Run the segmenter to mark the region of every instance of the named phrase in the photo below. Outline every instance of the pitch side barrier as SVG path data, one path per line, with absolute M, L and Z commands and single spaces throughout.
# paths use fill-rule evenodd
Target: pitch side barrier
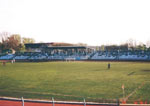
M 106 61 L 112 62 L 110 61 L 115 62 L 150 62 L 150 58 L 149 60 L 132 60 L 128 59 L 130 60 L 124 59 L 126 60 L 120 59 L 122 60 L 114 59 L 86 59 L 82 60 L 69 60 L 72 61 L 90 61 L 88 62 L 92 61 L 95 62 L 93 61 L 98 61 L 96 62 L 101 61 L 108 62 Z M 45 59 L 33 60 L 26 59 L 18 60 L 17 59 L 14 61 L 19 62 L 48 62 L 57 61 L 55 62 L 60 61 L 68 62 L 66 60 L 62 59 L 47 59 L 49 60 Z M 0 60 L 0 62 L 4 61 L 9 62 L 11 62 L 11 60 L 6 60 L 2 59 L 4 60 Z
M 9 101 L 9 104 L 14 105 L 16 104 L 17 106 L 27 106 L 24 104 L 28 104 L 28 106 L 33 106 L 34 103 L 35 105 L 38 104 L 41 106 L 43 105 L 43 106 L 47 105 L 45 106 L 120 106 L 120 103 L 119 102 L 115 103 L 98 103 L 90 102 L 86 102 L 84 98 L 83 101 L 84 102 L 77 102 L 61 101 L 54 101 L 53 97 L 51 101 L 41 100 L 37 100 L 23 99 L 23 97 L 21 98 L 8 98 L 0 97 L 0 106 L 10 106 L 6 104 L 8 104 Z M 20 105 L 17 105 L 18 104 L 20 103 Z
M 8 98 L 0 97 L 0 106 L 150 106 L 150 104 L 120 104 L 119 102 L 117 103 L 112 104 L 114 103 L 99 103 L 85 102 L 85 100 L 82 102 L 74 102 L 58 101 L 54 101 L 53 97 L 51 101 L 39 100 L 35 100 L 23 99 L 23 97 L 21 98 Z
M 96 62 L 101 61 L 108 62 L 106 61 L 112 62 L 110 61 L 115 62 L 150 62 L 150 60 L 121 60 L 113 59 L 115 60 L 110 59 L 106 60 L 107 59 L 90 59 L 86 60 L 82 60 L 85 61 L 98 61 Z

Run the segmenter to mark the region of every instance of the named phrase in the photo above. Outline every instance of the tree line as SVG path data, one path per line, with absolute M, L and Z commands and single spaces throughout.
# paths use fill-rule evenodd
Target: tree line
M 26 48 L 25 50 L 25 44 L 28 43 L 35 43 L 35 40 L 33 38 L 21 37 L 21 35 L 19 34 L 11 34 L 7 32 L 4 32 L 0 33 L 0 53 L 5 53 L 12 52 L 10 53 L 17 52 L 25 52 Z M 118 50 L 122 50 L 127 51 L 125 50 L 130 50 L 134 51 L 135 50 L 150 51 L 150 41 L 146 41 L 148 42 L 145 44 L 141 42 L 137 44 L 137 41 L 132 39 L 129 39 L 126 43 L 118 45 L 112 45 L 114 44 L 108 45 L 102 45 L 98 47 L 97 46 L 97 50 L 107 51 Z M 87 44 L 81 43 L 76 44 L 64 43 L 54 43 L 53 46 L 87 46 Z
M 23 44 L 30 43 L 35 43 L 35 40 L 33 38 L 21 37 L 21 35 L 19 34 L 11 34 L 7 32 L 3 32 L 1 33 L 0 34 L 0 53 L 4 53 L 11 52 L 11 53 L 15 51 L 18 52 L 24 52 L 25 50 L 25 45 Z
M 127 42 L 119 45 L 114 45 L 116 44 L 112 45 L 114 44 L 108 45 L 102 45 L 100 46 L 100 50 L 105 51 L 113 51 L 111 50 L 117 51 L 118 50 L 125 51 L 129 50 L 134 51 L 139 51 L 137 50 L 142 51 L 150 51 L 150 41 L 146 41 L 148 42 L 145 44 L 141 42 L 139 43 L 136 42 L 138 41 L 131 39 L 130 39 L 126 41 Z

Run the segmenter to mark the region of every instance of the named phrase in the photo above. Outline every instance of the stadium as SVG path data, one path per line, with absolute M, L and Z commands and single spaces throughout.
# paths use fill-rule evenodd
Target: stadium
M 150 106 L 150 0 L 0 0 L 0 106 Z
M 149 61 L 150 59 L 150 51 L 148 50 L 129 50 L 129 47 L 125 45 L 126 46 L 117 46 L 114 48 L 110 46 L 106 46 L 104 50 L 103 51 L 99 50 L 96 50 L 96 47 L 84 46 L 63 46 L 66 44 L 62 44 L 62 46 L 59 46 L 59 43 L 30 43 L 29 44 L 25 44 L 26 50 L 28 52 L 17 52 L 14 54 L 2 54 L 0 57 L 1 60 L 11 60 L 15 59 L 17 61 L 47 61 L 56 60 L 65 61 L 76 60 L 80 61 L 93 60 L 103 60 L 122 61 Z
M 28 43 L 30 44 L 25 44 L 27 52 L 17 52 L 13 54 L 11 53 L 2 54 L 0 57 L 1 62 L 0 73 L 1 77 L 0 78 L 0 95 L 2 100 L 10 100 L 2 97 L 13 97 L 18 98 L 23 97 L 27 99 L 35 99 L 48 100 L 51 98 L 55 98 L 56 101 L 76 101 L 74 105 L 80 103 L 85 105 L 83 101 L 85 99 L 87 103 L 111 103 L 111 105 L 118 105 L 118 103 L 123 103 L 148 104 L 150 96 L 149 94 L 150 90 L 150 82 L 149 77 L 150 67 L 149 63 L 150 59 L 150 51 L 134 50 L 129 50 L 129 48 L 125 46 L 114 47 L 106 46 L 104 51 L 102 51 L 96 47 L 84 46 L 78 46 L 62 44 L 60 47 L 59 43 Z M 27 103 L 32 101 L 25 100 Z M 22 99 L 18 100 L 14 99 L 17 101 L 22 101 Z M 59 105 L 63 102 L 58 103 Z M 88 104 L 91 105 L 96 105 L 94 104 Z M 110 65 L 108 68 L 108 63 Z M 52 104 L 53 102 L 49 103 Z

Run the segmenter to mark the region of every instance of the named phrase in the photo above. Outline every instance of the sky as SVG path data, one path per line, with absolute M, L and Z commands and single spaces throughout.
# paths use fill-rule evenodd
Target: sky
M 0 0 L 0 32 L 9 32 L 13 34 L 19 34 L 23 37 L 27 37 L 34 38 L 38 42 L 56 42 L 79 43 L 85 43 L 89 45 L 94 45 L 96 46 L 104 44 L 116 44 L 125 43 L 129 39 L 133 39 L 137 41 L 137 42 L 141 42 L 145 43 L 150 40 L 150 0 Z

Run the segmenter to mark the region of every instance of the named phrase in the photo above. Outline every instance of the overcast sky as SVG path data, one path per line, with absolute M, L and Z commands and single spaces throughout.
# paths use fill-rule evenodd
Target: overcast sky
M 42 41 L 45 42 L 59 42 L 78 43 L 80 42 L 89 44 L 90 45 L 113 44 L 118 44 L 126 41 L 131 38 L 145 43 L 149 40 L 150 42 L 150 0 L 0 0 L 0 32 L 7 32 L 20 34 L 23 37 L 30 37 L 34 38 L 38 42 Z

